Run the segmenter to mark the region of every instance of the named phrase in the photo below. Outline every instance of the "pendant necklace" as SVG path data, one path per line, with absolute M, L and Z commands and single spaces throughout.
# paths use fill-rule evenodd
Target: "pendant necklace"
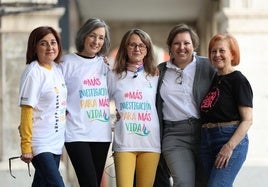
M 217 80 L 217 84 L 221 84 L 222 81 L 224 77 L 223 75 L 219 76 L 218 76 Z
M 143 68 L 143 63 L 138 64 L 134 65 L 129 63 L 127 63 L 127 70 L 133 72 L 134 73 L 133 78 L 139 77 L 138 76 L 138 72 L 142 71 L 144 67 Z

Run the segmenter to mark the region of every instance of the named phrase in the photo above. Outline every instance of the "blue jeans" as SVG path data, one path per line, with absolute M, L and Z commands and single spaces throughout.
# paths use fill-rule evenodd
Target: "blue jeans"
M 33 157 L 32 163 L 35 169 L 34 179 L 33 180 L 32 187 L 64 187 L 64 183 L 60 173 L 59 170 L 60 156 L 62 155 L 56 155 L 52 153 L 48 152 L 44 152 Z
M 220 169 L 216 169 L 215 164 L 216 155 L 218 154 L 223 145 L 227 143 L 232 136 L 236 130 L 238 126 L 236 125 L 232 125 L 228 126 L 221 126 L 213 128 L 208 129 L 206 128 L 202 128 L 201 133 L 201 159 L 204 167 L 205 173 L 208 178 L 208 187 L 232 187 L 234 181 L 246 158 L 247 153 L 248 149 L 248 136 L 246 135 L 238 145 L 234 149 L 230 159 L 227 167 Z

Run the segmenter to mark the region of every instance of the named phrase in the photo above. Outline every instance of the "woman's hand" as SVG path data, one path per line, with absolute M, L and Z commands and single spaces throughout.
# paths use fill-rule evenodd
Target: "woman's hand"
M 30 163 L 33 158 L 33 154 L 31 153 L 26 153 L 21 155 L 21 160 L 25 162 L 26 163 Z
M 222 169 L 220 168 L 226 167 L 228 166 L 229 160 L 230 159 L 233 152 L 233 149 L 227 142 L 221 149 L 219 153 L 217 154 L 215 162 L 215 167 L 218 169 Z
M 108 56 L 107 58 L 107 56 L 103 56 L 103 59 L 105 63 L 109 66 Z
M 241 121 L 232 137 L 230 139 L 221 149 L 218 154 L 215 161 L 215 167 L 219 169 L 223 167 L 227 167 L 229 162 L 229 160 L 232 154 L 234 149 L 241 141 L 245 136 L 246 135 L 248 130 L 252 124 L 252 108 L 250 107 L 243 106 L 239 106 L 239 112 L 241 117 Z
M 117 109 L 116 110 L 116 122 L 118 122 L 121 118 L 121 116 Z

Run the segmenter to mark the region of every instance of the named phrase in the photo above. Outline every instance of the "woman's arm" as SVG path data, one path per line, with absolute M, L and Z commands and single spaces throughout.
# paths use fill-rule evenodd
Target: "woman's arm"
M 33 158 L 32 149 L 31 138 L 32 140 L 32 115 L 33 109 L 31 106 L 23 105 L 21 107 L 21 123 L 19 127 L 19 131 L 21 139 L 21 153 L 22 151 L 21 160 L 22 160 L 27 163 L 31 162 L 32 158 Z
M 227 167 L 228 163 L 233 151 L 235 148 L 241 141 L 245 136 L 247 133 L 249 129 L 252 124 L 253 119 L 252 108 L 250 107 L 244 106 L 240 106 L 239 109 L 240 114 L 241 118 L 241 122 L 233 135 L 230 139 L 221 149 L 217 156 L 215 163 L 216 168 L 218 168 Z

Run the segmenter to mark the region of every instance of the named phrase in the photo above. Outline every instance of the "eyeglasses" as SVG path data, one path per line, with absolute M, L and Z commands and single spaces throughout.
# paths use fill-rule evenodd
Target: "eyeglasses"
M 136 49 L 137 46 L 139 49 L 139 50 L 144 51 L 148 48 L 147 47 L 146 45 L 142 43 L 140 44 L 132 43 L 128 43 L 128 45 L 130 48 L 130 49 L 134 50 L 132 49 Z
M 13 157 L 9 158 L 9 170 L 10 174 L 13 178 L 17 178 L 12 174 L 12 166 L 11 168 L 12 164 L 11 166 L 12 160 L 18 159 L 22 156 L 15 156 L 17 157 Z M 27 162 L 28 169 L 28 173 L 31 178 L 30 166 L 29 162 L 28 164 Z
M 183 72 L 182 70 L 177 70 L 176 73 L 177 76 L 176 81 L 177 84 L 182 84 Z

